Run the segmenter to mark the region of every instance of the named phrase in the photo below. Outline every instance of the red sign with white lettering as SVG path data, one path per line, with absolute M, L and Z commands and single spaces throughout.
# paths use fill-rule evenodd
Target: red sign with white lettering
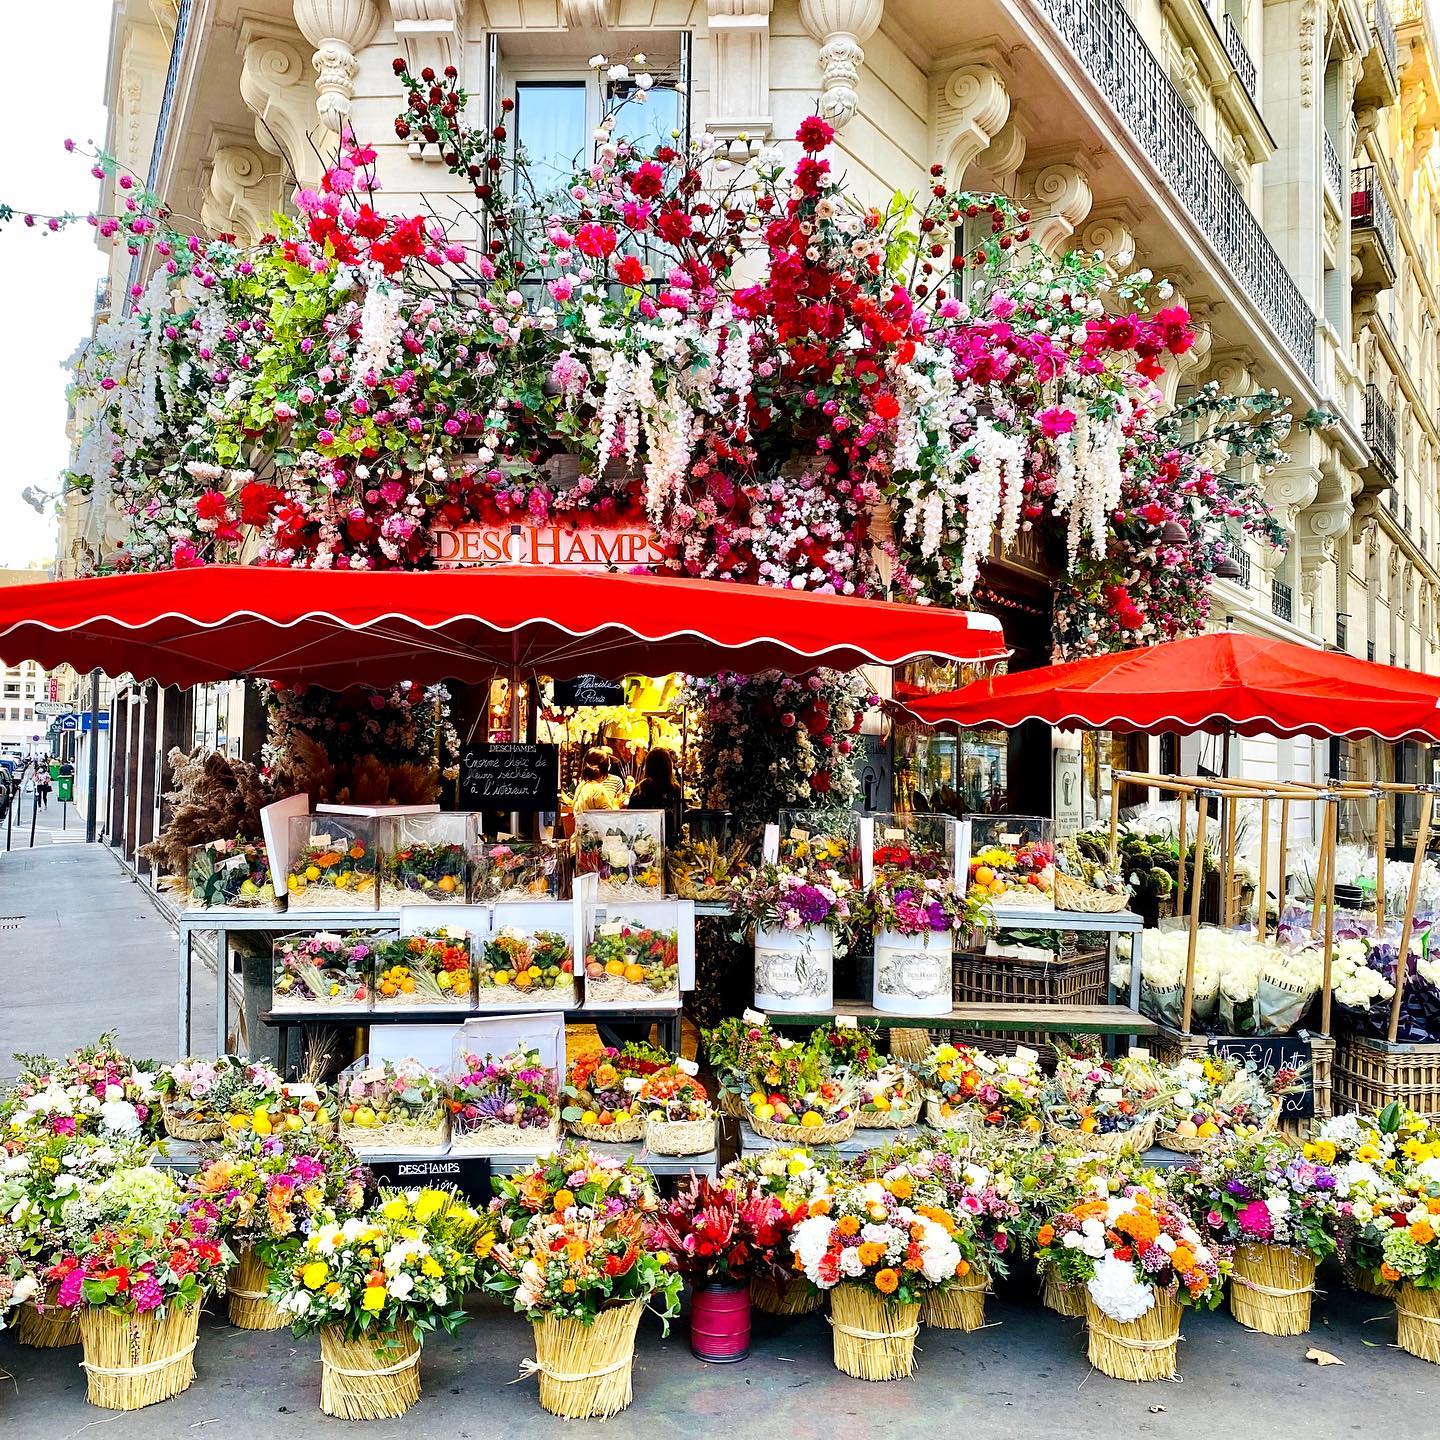
M 595 528 L 578 528 L 557 524 L 538 526 L 515 524 L 476 524 L 436 530 L 436 564 L 448 567 L 504 565 L 539 565 L 594 569 L 628 569 L 661 564 L 665 557 L 652 530 L 642 525 Z

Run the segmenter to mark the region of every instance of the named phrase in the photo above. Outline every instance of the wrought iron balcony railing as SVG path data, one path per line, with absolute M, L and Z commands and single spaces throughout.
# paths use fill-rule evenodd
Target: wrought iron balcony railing
M 1341 201 L 1346 193 L 1344 179 L 1344 165 L 1334 143 L 1328 133 L 1323 133 L 1323 148 L 1325 176 L 1336 199 Z
M 1366 442 L 1370 449 L 1377 469 L 1393 483 L 1397 475 L 1396 429 L 1393 411 L 1383 398 L 1377 386 L 1370 384 L 1365 387 L 1365 414 L 1364 433 Z M 1396 494 L 1392 490 L 1392 503 Z
M 1036 0 L 1135 138 L 1227 264 L 1235 279 L 1281 338 L 1298 365 L 1313 378 L 1316 372 L 1315 315 L 1243 197 L 1120 0 Z
M 1293 593 L 1290 585 L 1276 579 L 1272 581 L 1271 605 L 1273 614 L 1278 618 L 1288 622 L 1293 621 Z
M 1371 27 L 1380 51 L 1388 67 L 1392 79 L 1398 77 L 1398 45 L 1393 17 L 1385 0 L 1372 0 L 1371 13 Z
M 1352 175 L 1351 190 L 1351 218 L 1352 230 L 1372 231 L 1393 275 L 1396 270 L 1397 242 L 1397 228 L 1394 213 L 1389 200 L 1377 176 L 1375 166 L 1357 167 Z
M 1258 99 L 1258 78 L 1255 64 L 1235 22 L 1228 13 L 1223 16 L 1222 33 L 1224 46 L 1242 84 L 1252 99 Z

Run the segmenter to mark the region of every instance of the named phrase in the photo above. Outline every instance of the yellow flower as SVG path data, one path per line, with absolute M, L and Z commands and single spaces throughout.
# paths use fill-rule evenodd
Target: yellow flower
M 320 1288 L 325 1283 L 329 1273 L 327 1264 L 323 1261 L 314 1261 L 306 1264 L 302 1269 L 301 1274 L 302 1281 L 307 1288 L 313 1290 Z
M 409 1208 L 404 1198 L 398 1196 L 390 1199 L 381 1207 L 381 1214 L 388 1220 L 396 1221 L 408 1218 Z
M 422 1273 L 431 1278 L 438 1278 L 442 1276 L 443 1270 L 439 1263 L 430 1255 L 426 1255 L 421 1262 Z
M 362 1305 L 365 1310 L 373 1312 L 378 1312 L 384 1307 L 387 1294 L 385 1287 L 381 1286 L 366 1286 L 362 1298 Z
M 421 1192 L 415 1203 L 414 1214 L 416 1221 L 423 1225 L 435 1216 L 445 1204 L 446 1197 L 443 1192 L 428 1189 Z
M 1374 1144 L 1367 1143 L 1359 1147 L 1356 1152 L 1356 1160 L 1362 1163 L 1373 1164 L 1380 1159 L 1380 1152 Z

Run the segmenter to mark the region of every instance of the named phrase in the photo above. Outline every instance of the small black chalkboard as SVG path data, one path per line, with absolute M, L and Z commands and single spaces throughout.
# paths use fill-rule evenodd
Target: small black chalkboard
M 1313 1047 L 1307 1033 L 1275 1036 L 1215 1036 L 1210 1038 L 1210 1048 L 1217 1053 L 1246 1061 L 1252 1061 L 1262 1070 L 1276 1070 L 1289 1067 L 1303 1069 L 1302 1087 L 1282 1097 L 1281 1115 L 1288 1118 L 1305 1118 L 1313 1116 L 1315 1099 L 1313 1085 Z
M 566 709 L 587 706 L 619 706 L 625 704 L 625 690 L 622 683 L 594 675 L 581 675 L 569 680 L 555 680 L 553 688 L 553 703 L 558 708 Z
M 446 1185 L 452 1186 L 473 1203 L 484 1205 L 492 1198 L 491 1181 L 491 1165 L 489 1157 L 466 1155 L 425 1158 L 379 1160 L 367 1162 L 380 1184 L 404 1189 Z
M 558 809 L 559 755 L 557 746 L 545 744 L 496 743 L 464 746 L 461 754 L 459 784 L 460 809 L 532 813 Z

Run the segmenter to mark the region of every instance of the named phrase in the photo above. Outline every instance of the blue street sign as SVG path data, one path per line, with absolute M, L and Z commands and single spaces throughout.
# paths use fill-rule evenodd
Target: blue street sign
M 89 712 L 85 712 L 80 715 L 80 729 L 85 732 L 89 732 L 92 728 L 91 721 L 92 717 Z M 110 716 L 108 711 L 100 711 L 98 715 L 98 730 L 108 730 Z
M 71 713 L 59 717 L 56 723 L 59 730 L 66 731 L 75 731 L 80 728 L 78 715 Z

